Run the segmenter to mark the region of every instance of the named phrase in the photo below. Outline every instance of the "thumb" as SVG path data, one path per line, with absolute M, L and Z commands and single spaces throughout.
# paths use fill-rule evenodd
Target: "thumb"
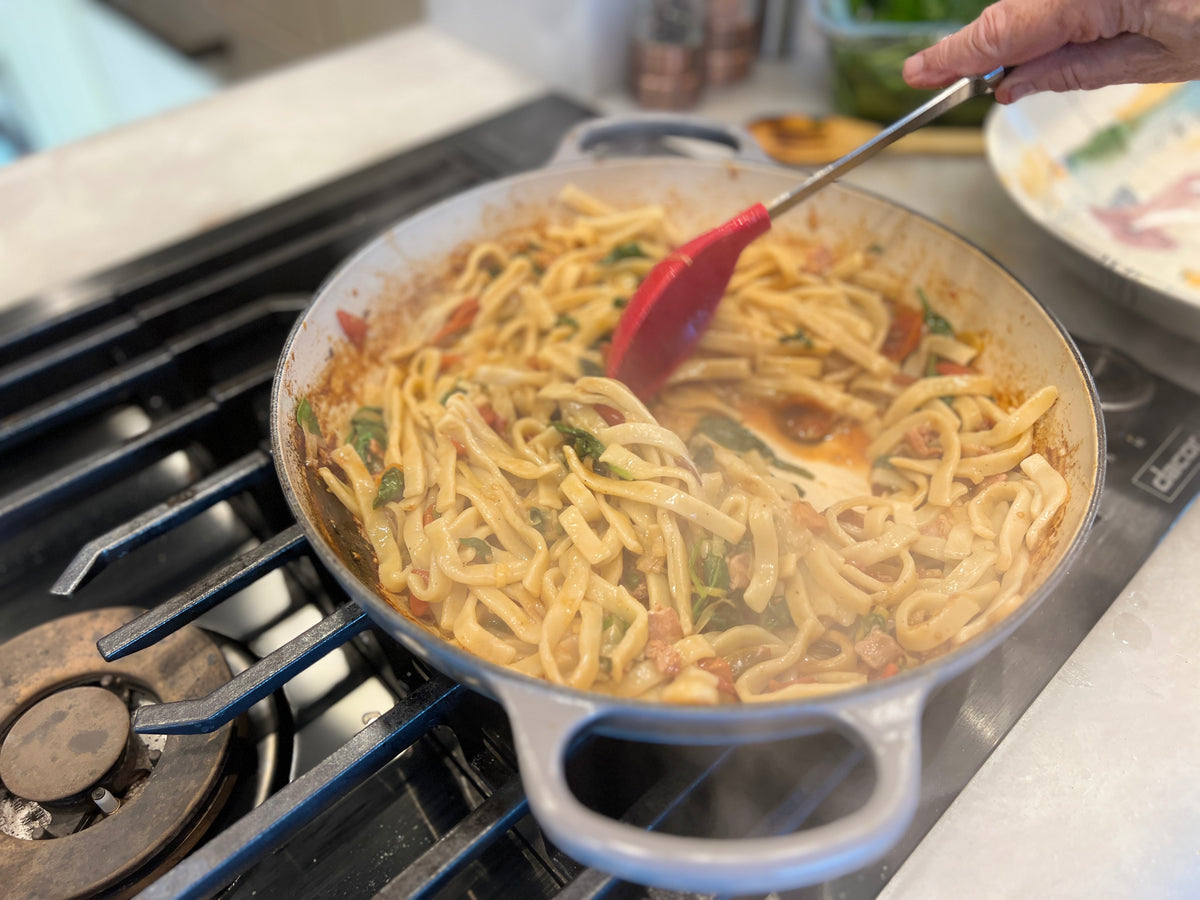
M 959 77 L 987 72 L 1001 66 L 1014 66 L 1050 53 L 1067 42 L 1074 27 L 1057 17 L 1044 14 L 1044 0 L 1001 0 L 984 9 L 979 17 L 963 28 L 908 59 L 904 64 L 903 77 L 913 88 L 931 88 L 944 86 Z
M 1124 34 L 1084 44 L 1069 44 L 1018 67 L 996 89 L 996 99 L 1002 103 L 1009 103 L 1036 91 L 1060 92 L 1093 89 L 1114 84 L 1172 81 L 1169 56 L 1159 42 L 1140 35 Z

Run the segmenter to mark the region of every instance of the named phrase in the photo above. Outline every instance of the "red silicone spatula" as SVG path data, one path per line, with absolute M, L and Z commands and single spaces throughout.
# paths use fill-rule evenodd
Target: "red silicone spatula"
M 861 146 L 812 175 L 797 188 L 774 199 L 768 205 L 756 204 L 723 224 L 676 249 L 653 268 L 632 297 L 615 330 L 608 360 L 607 374 L 624 382 L 639 398 L 648 399 L 658 391 L 674 369 L 689 356 L 704 333 L 732 275 L 737 260 L 748 244 L 770 229 L 773 220 L 899 138 L 929 122 L 968 99 L 993 91 L 1006 72 L 1001 68 L 985 75 L 960 79 L 944 91 Z

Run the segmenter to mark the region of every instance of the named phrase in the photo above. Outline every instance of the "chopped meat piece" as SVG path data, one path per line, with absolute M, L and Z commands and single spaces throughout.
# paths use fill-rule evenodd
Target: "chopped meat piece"
M 827 246 L 819 245 L 808 249 L 803 266 L 803 271 L 814 274 L 824 274 L 834 262 L 833 252 Z
M 729 577 L 729 586 L 732 591 L 743 590 L 750 585 L 751 577 L 751 570 L 753 562 L 753 557 L 750 551 L 743 551 L 732 555 L 727 560 L 727 566 Z
M 677 611 L 673 608 L 665 607 L 649 611 L 648 617 L 648 634 L 650 642 L 657 640 L 668 644 L 672 644 L 683 637 L 683 633 Z
M 921 534 L 930 537 L 946 537 L 951 529 L 952 525 L 948 517 L 944 515 L 938 515 L 937 517 L 924 524 L 920 529 Z
M 660 672 L 669 677 L 673 677 L 678 674 L 682 667 L 682 658 L 679 652 L 672 644 L 656 639 L 651 639 L 646 644 L 644 654 L 647 658 L 654 661 Z
M 877 629 L 854 644 L 855 650 L 863 661 L 875 671 L 883 668 L 903 654 L 903 650 L 892 636 Z
M 906 433 L 905 438 L 915 456 L 919 458 L 932 458 L 940 455 L 940 450 L 930 445 L 930 440 L 936 437 L 937 433 L 930 425 L 923 423 L 912 428 Z

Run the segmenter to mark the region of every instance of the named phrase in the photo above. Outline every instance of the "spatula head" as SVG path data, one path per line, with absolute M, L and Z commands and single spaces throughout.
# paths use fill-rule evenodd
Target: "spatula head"
M 642 282 L 627 306 L 614 333 L 606 374 L 623 382 L 641 399 L 648 400 L 660 389 L 674 369 L 690 355 L 706 330 L 730 280 L 739 256 L 748 244 L 770 228 L 770 216 L 763 204 L 756 204 L 718 227 L 690 241 L 659 262 Z

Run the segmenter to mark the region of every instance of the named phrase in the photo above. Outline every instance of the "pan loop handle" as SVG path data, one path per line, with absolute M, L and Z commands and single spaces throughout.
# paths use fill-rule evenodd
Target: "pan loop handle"
M 726 894 L 764 893 L 819 883 L 859 869 L 881 856 L 902 836 L 917 808 L 921 770 L 920 735 L 921 714 L 932 683 L 928 678 L 861 701 L 797 711 L 781 707 L 769 736 L 784 737 L 825 729 L 847 732 L 866 748 L 875 770 L 875 788 L 863 807 L 840 819 L 787 835 L 744 839 L 706 839 L 653 832 L 611 819 L 584 806 L 570 790 L 566 776 L 566 761 L 573 742 L 592 726 L 610 723 L 605 704 L 507 680 L 493 687 L 510 716 L 522 779 L 532 812 L 550 839 L 575 860 L 635 883 L 679 891 Z M 744 742 L 751 738 L 725 733 L 707 743 Z M 665 734 L 665 738 L 676 742 L 696 739 Z
M 589 158 L 596 149 L 607 143 L 623 144 L 634 148 L 649 141 L 665 137 L 678 137 L 698 139 L 720 144 L 733 149 L 736 158 L 750 162 L 774 164 L 747 129 L 694 115 L 663 113 L 632 113 L 624 115 L 587 120 L 571 128 L 563 137 L 548 165 L 552 165 Z

